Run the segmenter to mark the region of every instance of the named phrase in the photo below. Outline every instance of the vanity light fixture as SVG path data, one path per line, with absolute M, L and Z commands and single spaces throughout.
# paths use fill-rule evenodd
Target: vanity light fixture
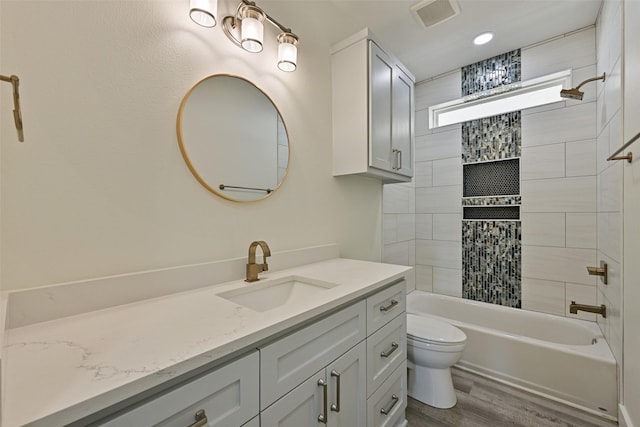
M 299 39 L 290 28 L 284 26 L 266 13 L 251 0 L 241 0 L 237 7 L 234 15 L 225 16 L 222 21 L 223 31 L 234 44 L 249 52 L 258 53 L 263 50 L 264 30 L 264 21 L 269 22 L 281 32 L 277 35 L 278 46 L 278 60 L 277 65 L 280 70 L 288 72 L 296 71 L 297 63 L 297 50 Z M 191 0 L 191 6 L 190 15 L 193 21 L 202 26 L 211 27 L 215 26 L 218 0 Z
M 217 6 L 218 0 L 190 0 L 190 9 L 189 16 L 195 23 L 204 27 L 214 27 L 217 23 Z

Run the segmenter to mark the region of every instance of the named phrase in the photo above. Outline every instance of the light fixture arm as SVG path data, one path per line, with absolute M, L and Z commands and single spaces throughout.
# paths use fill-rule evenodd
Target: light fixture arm
M 577 90 L 585 84 L 590 82 L 592 81 L 601 80 L 604 82 L 606 78 L 606 73 L 602 73 L 604 74 L 601 76 L 588 79 L 579 84 L 575 89 Z
M 18 76 L 14 75 L 8 76 L 0 75 L 0 81 L 3 81 L 11 83 L 13 88 L 13 94 L 14 108 L 13 112 L 15 125 L 18 135 L 18 139 L 20 142 L 24 142 L 23 126 L 20 106 L 19 93 L 18 86 L 19 88 L 19 80 Z

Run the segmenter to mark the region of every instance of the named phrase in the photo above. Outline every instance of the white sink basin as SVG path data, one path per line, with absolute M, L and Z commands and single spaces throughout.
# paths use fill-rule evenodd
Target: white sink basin
M 257 282 L 249 283 L 238 289 L 235 289 L 217 294 L 220 297 L 246 307 L 252 310 L 262 312 L 267 311 L 285 306 L 294 306 L 308 301 L 318 295 L 338 285 L 337 284 L 315 280 L 298 276 L 288 276 L 283 278 L 268 280 L 261 280 Z

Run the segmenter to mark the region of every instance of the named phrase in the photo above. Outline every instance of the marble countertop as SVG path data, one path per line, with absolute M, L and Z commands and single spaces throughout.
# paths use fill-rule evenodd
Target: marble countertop
M 5 330 L 3 356 L 3 395 L 2 426 L 9 427 L 28 425 L 49 427 L 68 424 L 200 367 L 244 351 L 262 340 L 371 292 L 403 277 L 410 267 L 337 258 L 308 265 L 259 275 L 264 280 L 294 275 L 339 284 L 310 300 L 292 307 L 285 307 L 263 312 L 257 312 L 218 297 L 218 293 L 244 286 L 253 286 L 240 280 L 11 329 Z

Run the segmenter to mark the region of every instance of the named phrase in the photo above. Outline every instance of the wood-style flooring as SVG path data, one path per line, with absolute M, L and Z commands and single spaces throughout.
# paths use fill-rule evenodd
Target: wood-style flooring
M 456 389 L 457 403 L 454 408 L 444 410 L 431 407 L 409 397 L 406 415 L 410 427 L 506 427 L 612 427 L 618 424 L 599 417 L 515 388 L 454 368 L 453 373 L 454 388 Z

